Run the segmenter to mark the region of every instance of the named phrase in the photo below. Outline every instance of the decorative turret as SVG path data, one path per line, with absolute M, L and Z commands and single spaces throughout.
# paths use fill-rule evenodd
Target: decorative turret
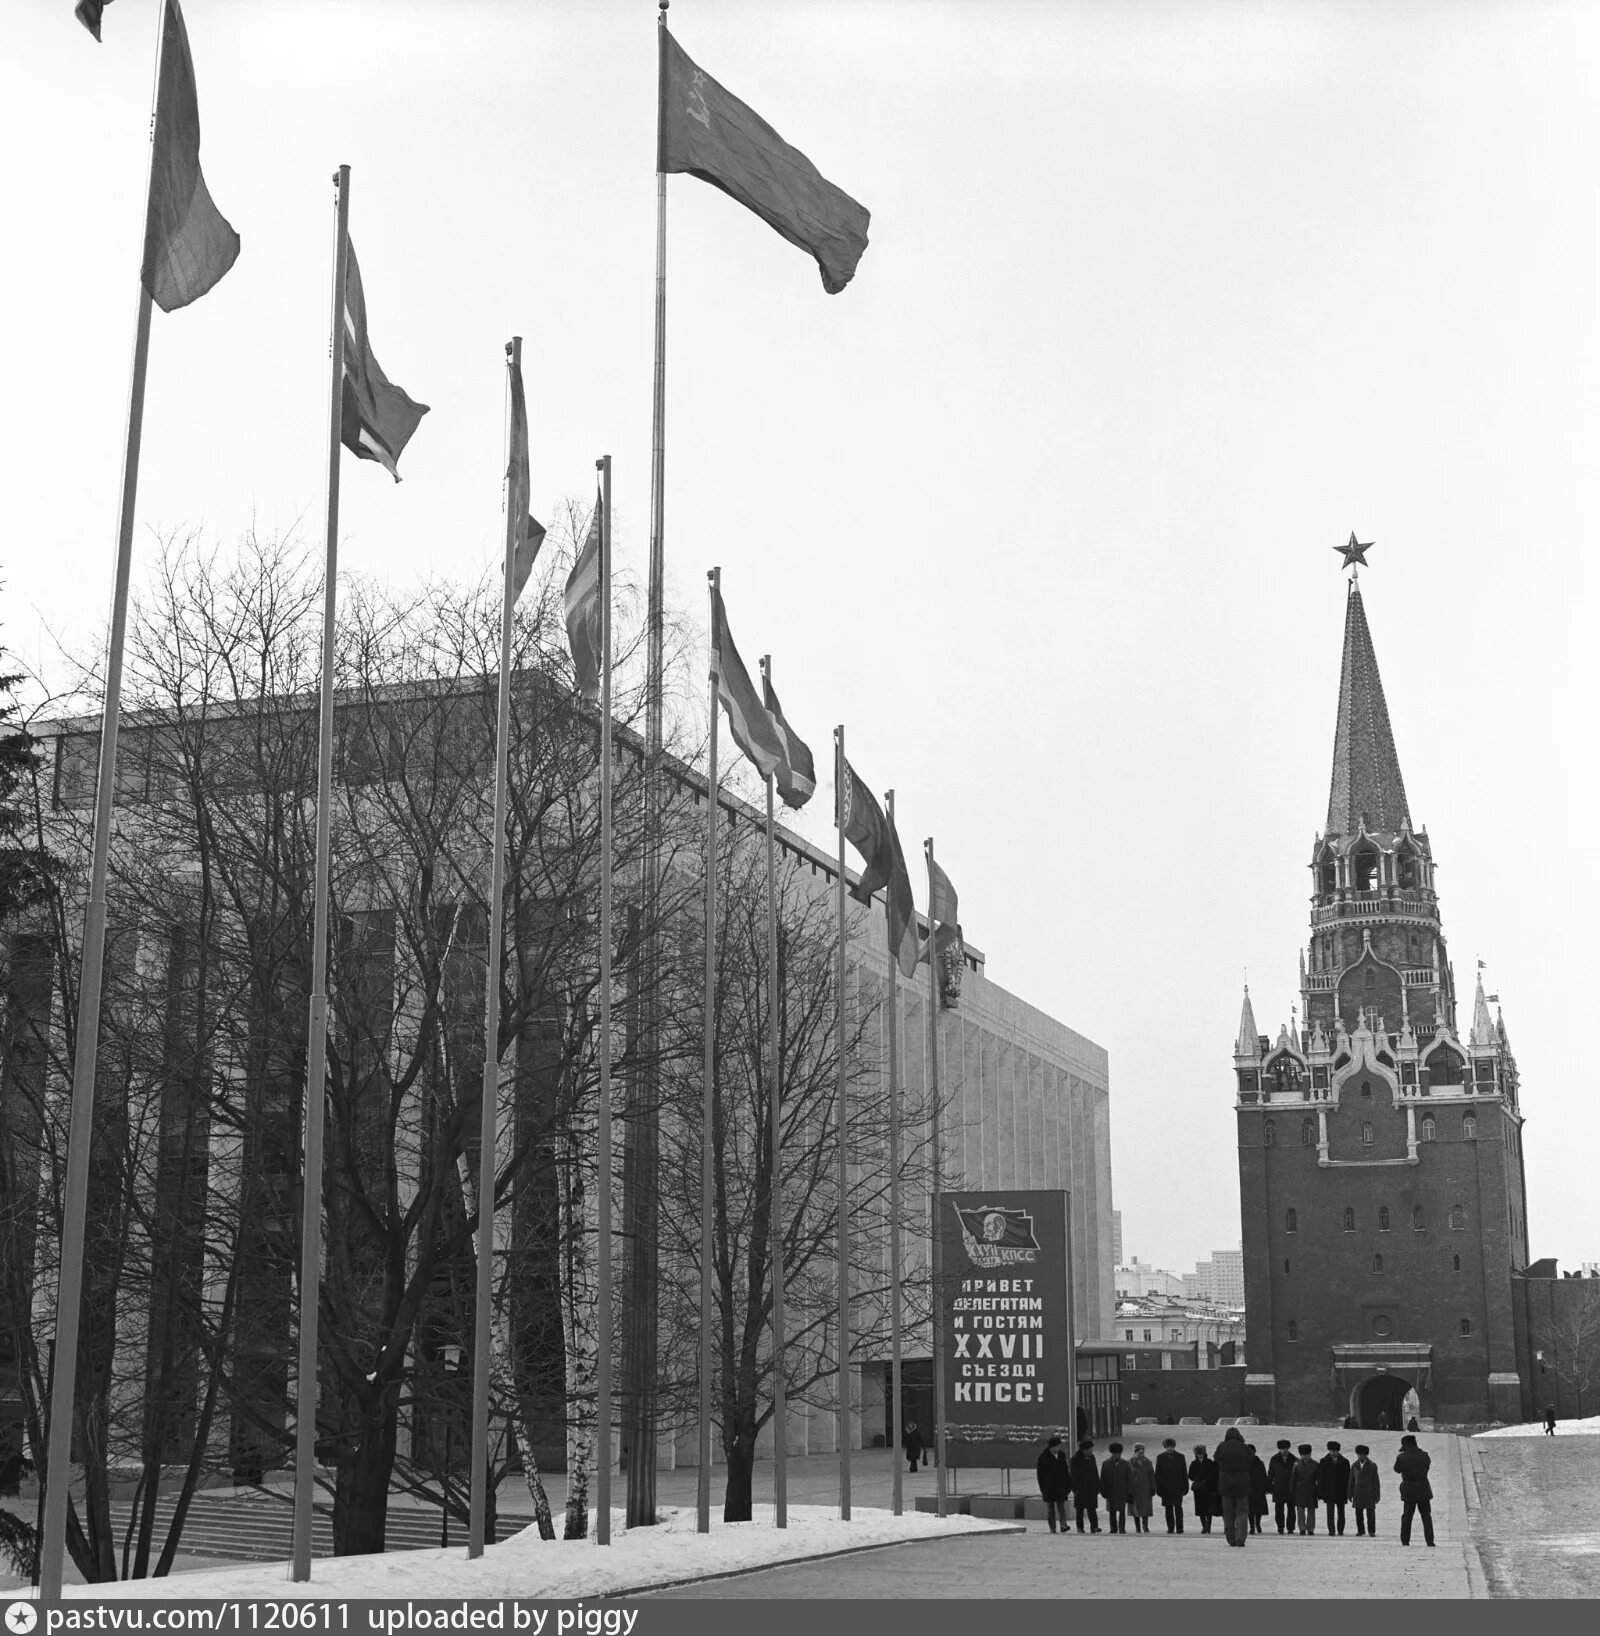
M 1236 1063 L 1259 1062 L 1261 1053 L 1258 1034 L 1247 983 L 1244 990 L 1239 1030 L 1236 1042 L 1235 1055 Z

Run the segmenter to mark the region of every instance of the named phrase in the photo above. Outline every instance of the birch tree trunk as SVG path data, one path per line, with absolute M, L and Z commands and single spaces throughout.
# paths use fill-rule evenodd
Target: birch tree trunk
M 587 1167 L 592 1150 L 593 1122 L 587 1115 L 575 1115 L 560 1176 L 562 1273 L 562 1310 L 568 1381 L 567 1493 L 564 1539 L 584 1539 L 588 1532 L 588 1498 L 595 1457 L 597 1398 L 597 1311 L 596 1224 L 590 1221 L 595 1191 L 587 1183 Z

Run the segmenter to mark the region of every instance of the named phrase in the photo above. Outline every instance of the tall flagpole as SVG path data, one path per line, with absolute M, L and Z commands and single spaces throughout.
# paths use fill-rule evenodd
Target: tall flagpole
M 309 1007 L 302 1191 L 302 1246 L 299 1288 L 299 1345 L 296 1396 L 296 1455 L 291 1578 L 298 1583 L 310 1578 L 318 1385 L 318 1330 L 320 1287 L 322 1186 L 327 1032 L 327 974 L 337 547 L 344 356 L 350 167 L 343 164 L 336 174 L 336 234 L 331 318 L 325 585 L 319 732 L 318 785 L 312 949 L 312 985 Z
M 657 1284 L 659 1201 L 659 1024 L 661 828 L 661 775 L 663 731 L 664 584 L 664 446 L 666 303 L 666 177 L 664 165 L 667 0 L 658 0 L 658 75 L 657 208 L 649 578 L 648 582 L 645 776 L 643 781 L 642 944 L 637 961 L 641 1046 L 629 1135 L 631 1155 L 624 1168 L 624 1227 L 630 1254 L 624 1375 L 624 1411 L 627 1440 L 627 1525 L 631 1527 L 656 1523 Z
M 504 934 L 504 903 L 512 651 L 515 598 L 515 538 L 520 519 L 515 514 L 513 489 L 508 476 L 506 486 L 504 561 L 489 910 L 486 950 L 485 1034 L 480 1099 L 473 1359 L 473 1384 L 468 1559 L 480 1557 L 486 1543 L 493 1285 L 495 1187 L 498 1147 L 498 1103 L 501 959 Z M 516 335 L 507 345 L 508 379 L 520 378 L 522 338 Z M 513 427 L 508 423 L 508 475 L 511 463 Z
M 599 1545 L 611 1544 L 612 1434 L 612 1115 L 611 1092 L 613 914 L 612 828 L 613 772 L 611 706 L 612 635 L 611 630 L 612 464 L 610 454 L 597 462 L 601 475 L 600 589 L 601 607 L 600 789 L 601 795 L 601 850 L 599 1098 L 597 1155 L 598 1211 L 598 1331 L 596 1503 L 596 1538 Z
M 718 791 L 718 667 L 714 634 L 710 650 L 709 683 L 710 725 L 708 776 L 707 866 L 705 902 L 705 985 L 704 989 L 700 1249 L 700 1357 L 698 1420 L 697 1531 L 709 1534 L 713 1347 L 712 1343 L 713 1157 L 712 1125 L 715 1054 L 716 896 Z M 716 604 L 720 591 L 720 567 L 708 572 L 712 632 L 716 630 Z
M 889 1440 L 893 1468 L 892 1507 L 894 1516 L 903 1514 L 903 1469 L 899 1463 L 903 1422 L 900 1206 L 900 1125 L 898 1043 L 898 951 L 890 949 L 888 983 L 889 1055 L 889 1130 L 888 1134 L 891 1356 L 891 1434 Z M 895 811 L 894 790 L 886 791 L 887 814 L 892 829 Z
M 120 697 L 152 307 L 152 297 L 142 274 L 143 243 L 126 429 L 96 799 L 90 889 L 85 911 L 56 1310 L 56 1329 L 45 1469 L 39 1476 L 45 1487 L 39 1578 L 40 1599 L 59 1600 L 64 1572 L 88 1191 L 106 923 L 109 846 L 115 787 Z M 152 103 L 151 148 L 147 163 L 146 222 L 148 218 L 167 8 L 165 0 L 158 9 L 155 84 Z
M 929 873 L 929 1082 L 932 1161 L 932 1212 L 931 1264 L 932 1296 L 930 1315 L 933 1344 L 936 1484 L 936 1514 L 942 1518 L 947 1513 L 947 1462 L 943 1331 L 940 1319 L 943 1297 L 943 1218 L 939 1197 L 943 1183 L 938 1056 L 939 993 L 936 928 L 932 920 L 934 851 L 932 837 L 925 840 L 925 852 Z
M 849 1374 L 850 1328 L 849 1315 L 847 1093 L 846 1030 L 846 933 L 845 814 L 843 798 L 847 779 L 844 726 L 835 727 L 836 814 L 838 822 L 837 935 L 837 1096 L 837 1314 L 838 1348 L 837 1371 L 840 1520 L 851 1521 L 850 1379 Z
M 775 775 L 766 777 L 766 848 L 768 916 L 768 1050 L 770 1161 L 769 1237 L 771 1246 L 773 1305 L 773 1369 L 774 1489 L 775 1526 L 787 1529 L 786 1306 L 784 1244 L 780 1006 L 775 826 Z M 763 655 L 760 662 L 764 682 L 770 683 L 770 655 Z

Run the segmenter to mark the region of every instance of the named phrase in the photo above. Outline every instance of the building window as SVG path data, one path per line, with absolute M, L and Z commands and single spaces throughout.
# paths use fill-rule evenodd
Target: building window
M 1360 1088 L 1360 1095 L 1365 1098 L 1370 1098 L 1372 1093 L 1370 1082 L 1364 1079 Z
M 1290 1273 L 1290 1259 L 1286 1257 L 1283 1262 L 1283 1269 L 1285 1274 Z
M 1125 1331 L 1125 1339 L 1131 1342 L 1134 1338 L 1133 1330 L 1129 1329 Z
M 1346 1206 L 1343 1213 L 1343 1230 L 1348 1233 L 1356 1230 L 1355 1212 L 1353 1208 Z
M 1135 1354 L 1125 1354 L 1125 1367 L 1130 1370 L 1135 1369 L 1137 1360 Z
M 1263 1142 L 1265 1146 L 1275 1146 L 1276 1136 L 1275 1123 L 1270 1119 L 1264 1122 L 1263 1133 Z
M 1148 1342 L 1152 1340 L 1152 1331 L 1146 1328 L 1143 1332 L 1143 1337 L 1144 1341 Z
M 1462 1132 L 1464 1140 L 1475 1140 L 1477 1136 L 1477 1121 L 1475 1116 L 1469 1113 L 1463 1117 Z
M 1425 1230 L 1425 1215 L 1423 1206 L 1419 1204 L 1412 1209 L 1412 1227 L 1415 1232 Z
M 1452 1230 L 1464 1230 L 1466 1226 L 1466 1213 L 1464 1205 L 1458 1204 L 1451 1208 L 1449 1223 Z
M 1373 1256 L 1373 1272 L 1379 1274 L 1383 1273 L 1384 1269 L 1384 1259 L 1381 1253 Z
M 1472 1326 L 1470 1318 L 1462 1317 L 1459 1323 L 1459 1331 L 1462 1336 L 1470 1336 L 1472 1332 Z
M 1316 1144 L 1317 1134 L 1316 1122 L 1314 1118 L 1308 1117 L 1302 1120 L 1301 1131 L 1301 1142 L 1303 1146 L 1312 1146 Z
M 1182 1330 L 1175 1328 L 1170 1331 L 1170 1339 L 1174 1341 L 1182 1341 Z
M 1391 1226 L 1390 1210 L 1386 1205 L 1379 1208 L 1378 1223 L 1379 1230 L 1383 1232 L 1389 1231 Z
M 1435 1141 L 1436 1134 L 1436 1121 L 1431 1115 L 1424 1118 L 1421 1123 L 1421 1140 L 1427 1142 Z
M 1453 1270 L 1457 1272 L 1461 1272 L 1461 1259 L 1459 1254 L 1453 1255 Z
M 1373 1316 L 1371 1326 L 1374 1334 L 1381 1339 L 1385 1338 L 1392 1333 L 1393 1323 L 1388 1314 L 1380 1313 Z
M 1362 1145 L 1372 1145 L 1374 1140 L 1374 1132 L 1372 1122 L 1363 1122 L 1361 1129 L 1361 1139 Z
M 1292 1342 L 1298 1340 L 1298 1325 L 1296 1320 L 1290 1320 L 1288 1323 L 1288 1339 Z
M 1297 1210 L 1291 1207 L 1286 1211 L 1285 1222 L 1285 1232 L 1291 1234 L 1297 1233 L 1298 1225 Z

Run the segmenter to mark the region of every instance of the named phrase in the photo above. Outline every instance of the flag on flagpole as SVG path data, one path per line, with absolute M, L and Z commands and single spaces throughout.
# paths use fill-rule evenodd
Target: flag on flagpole
M 511 370 L 511 390 L 512 402 L 507 504 L 513 523 L 513 558 L 512 601 L 519 599 L 547 531 L 528 512 L 530 492 L 529 434 L 523 381 L 519 361 Z
M 565 609 L 570 648 L 580 695 L 591 704 L 599 703 L 602 633 L 602 614 L 600 573 L 602 502 L 598 494 L 588 534 L 568 578 L 565 590 Z
M 954 1007 L 960 994 L 960 973 L 964 958 L 964 941 L 959 921 L 958 899 L 953 883 L 937 861 L 929 857 L 929 907 L 930 937 L 921 945 L 917 958 L 918 965 L 937 956 L 941 1004 L 945 1009 Z
M 863 858 L 865 866 L 858 884 L 849 890 L 859 902 L 869 903 L 878 888 L 885 888 L 889 951 L 904 975 L 910 978 L 917 964 L 917 926 L 911 884 L 895 826 L 846 760 L 840 799 L 840 822 L 846 837 Z
M 75 16 L 91 34 L 97 42 L 101 41 L 102 14 L 105 6 L 112 0 L 79 0 L 74 12 Z
M 817 260 L 826 292 L 838 293 L 848 284 L 866 247 L 870 212 L 821 175 L 812 163 L 747 106 L 700 69 L 663 27 L 658 170 L 666 173 L 685 172 L 718 187 L 766 221 L 777 232 Z
M 177 311 L 207 293 L 232 267 L 239 253 L 240 238 L 213 203 L 199 164 L 200 132 L 196 84 L 186 30 L 178 0 L 166 0 L 145 239 L 141 277 L 154 302 L 165 312 Z M 101 6 L 79 7 L 77 14 L 98 40 Z
M 775 771 L 776 789 L 786 805 L 793 809 L 801 809 L 816 791 L 815 767 L 811 751 L 786 720 L 771 680 L 770 662 L 763 664 L 763 703 L 772 720 L 781 741 L 784 753 Z
M 364 292 L 353 243 L 347 243 L 347 269 L 345 299 L 345 357 L 341 420 L 341 442 L 360 458 L 379 461 L 398 482 L 397 461 L 429 406 L 414 402 L 402 389 L 390 382 L 377 362 L 369 342 Z
M 757 693 L 729 631 L 725 605 L 719 589 L 712 590 L 711 658 L 716 677 L 717 698 L 725 710 L 735 742 L 764 778 L 774 775 L 785 757 L 784 746 L 776 726 Z

